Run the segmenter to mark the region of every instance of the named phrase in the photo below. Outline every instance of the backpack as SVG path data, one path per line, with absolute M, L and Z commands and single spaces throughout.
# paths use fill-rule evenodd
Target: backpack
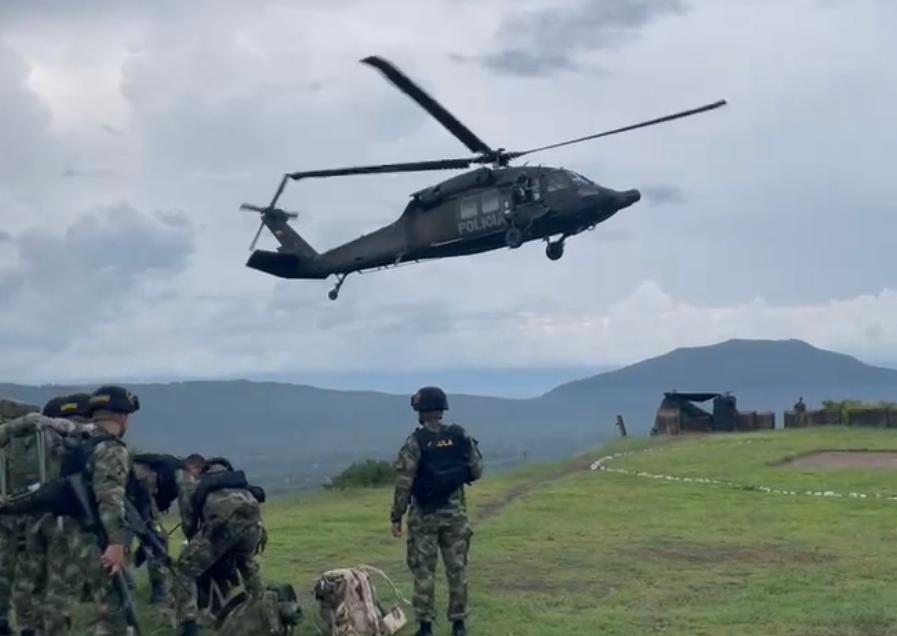
M 407 620 L 401 606 L 397 604 L 389 612 L 385 612 L 377 597 L 376 589 L 371 582 L 368 572 L 373 572 L 381 576 L 392 588 L 398 600 L 408 606 L 408 601 L 404 598 L 389 578 L 382 572 L 369 566 L 359 566 L 354 568 L 335 569 L 323 573 L 314 588 L 315 598 L 319 601 L 321 617 L 329 631 L 329 636 L 388 636 L 396 633 L 406 624 Z
M 412 493 L 418 505 L 425 511 L 430 512 L 445 504 L 453 493 L 472 481 L 469 466 L 469 460 L 472 450 L 463 428 L 457 425 L 450 425 L 439 431 L 432 431 L 424 427 L 418 429 L 413 433 L 421 450 L 421 456 L 416 477 L 412 486 Z
M 213 626 L 216 636 L 289 636 L 302 618 L 302 613 L 295 590 L 292 585 L 268 585 L 261 597 L 253 597 L 244 595 L 238 604 L 226 606 L 218 616 Z

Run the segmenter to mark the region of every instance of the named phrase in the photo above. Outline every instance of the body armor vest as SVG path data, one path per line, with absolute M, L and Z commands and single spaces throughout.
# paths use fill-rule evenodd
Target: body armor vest
M 435 432 L 425 427 L 418 428 L 414 434 L 421 450 L 421 456 L 416 477 L 412 487 L 412 493 L 417 503 L 424 509 L 433 509 L 445 503 L 452 494 L 471 479 L 469 467 L 470 445 L 467 440 L 463 429 L 455 424 Z

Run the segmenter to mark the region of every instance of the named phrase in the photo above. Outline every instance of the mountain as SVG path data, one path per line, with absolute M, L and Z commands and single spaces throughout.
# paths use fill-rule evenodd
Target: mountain
M 624 368 L 564 384 L 537 398 L 513 399 L 451 394 L 450 419 L 463 424 L 478 438 L 490 469 L 531 461 L 561 457 L 595 445 L 617 434 L 613 424 L 616 414 L 623 415 L 632 434 L 645 434 L 650 428 L 663 392 L 673 389 L 688 390 L 733 391 L 742 409 L 775 410 L 779 415 L 801 395 L 811 404 L 827 398 L 897 399 L 897 371 L 868 365 L 848 356 L 821 350 L 799 341 L 733 340 L 711 346 L 680 349 Z M 147 450 L 227 455 L 251 471 L 257 480 L 287 488 L 314 486 L 355 459 L 370 457 L 389 459 L 416 425 L 407 395 L 325 389 L 286 383 L 231 380 L 135 384 L 128 385 L 140 396 L 142 407 L 128 436 L 133 445 Z M 82 387 L 0 385 L 0 395 L 42 404 L 50 397 Z
M 841 387 L 846 388 L 897 385 L 897 370 L 868 365 L 851 356 L 819 349 L 799 340 L 744 340 L 735 339 L 711 346 L 680 348 L 661 356 L 653 358 L 616 370 L 561 385 L 548 394 L 572 398 L 585 392 L 615 388 L 656 387 L 685 390 L 710 388 L 721 390 L 766 387 Z

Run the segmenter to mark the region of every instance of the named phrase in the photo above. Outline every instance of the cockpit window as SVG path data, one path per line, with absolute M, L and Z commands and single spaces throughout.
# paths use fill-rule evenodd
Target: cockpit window
M 570 186 L 570 182 L 564 174 L 560 172 L 549 172 L 545 179 L 547 192 L 551 192 L 571 187 Z
M 575 184 L 582 185 L 593 185 L 593 182 L 587 178 L 579 174 L 569 170 L 565 170 L 566 173 L 571 179 Z

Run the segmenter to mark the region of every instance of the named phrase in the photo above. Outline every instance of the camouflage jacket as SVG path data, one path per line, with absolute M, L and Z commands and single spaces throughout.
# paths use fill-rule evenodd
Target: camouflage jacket
M 200 520 L 202 525 L 215 526 L 225 524 L 236 518 L 253 521 L 260 520 L 261 516 L 260 505 L 253 495 L 246 489 L 227 488 L 211 492 L 207 497 L 202 511 L 194 510 L 194 495 L 202 478 L 197 479 L 185 471 L 178 471 L 179 491 L 178 506 L 185 534 L 189 537 L 199 530 Z M 219 465 L 213 465 L 206 474 L 225 471 L 226 469 Z
M 158 488 L 157 483 L 157 476 L 155 472 L 144 464 L 135 462 L 133 464 L 135 476 L 140 484 L 148 493 L 150 502 L 152 519 L 157 520 L 161 518 L 161 513 L 158 508 L 156 497 Z
M 418 508 L 412 496 L 412 489 L 418 470 L 421 454 L 421 449 L 416 437 L 413 433 L 406 440 L 399 452 L 398 457 L 394 465 L 397 473 L 393 504 L 390 516 L 393 522 L 399 521 L 411 505 L 411 516 L 419 516 L 423 514 Z M 466 507 L 465 489 L 461 487 L 452 494 L 444 504 L 428 515 L 455 517 L 465 517 L 467 512 Z M 469 457 L 468 465 L 472 478 L 479 479 L 482 475 L 482 457 L 475 439 L 465 432 L 464 437 L 470 443 L 472 452 Z M 447 427 L 441 423 L 435 426 L 429 425 L 434 431 Z
M 126 540 L 125 508 L 124 504 L 128 479 L 131 467 L 128 449 L 123 440 L 109 440 L 98 443 L 88 461 L 88 471 L 91 477 L 91 482 L 100 520 L 107 534 L 109 544 L 124 544 Z M 95 435 L 108 435 L 101 429 L 97 429 Z

